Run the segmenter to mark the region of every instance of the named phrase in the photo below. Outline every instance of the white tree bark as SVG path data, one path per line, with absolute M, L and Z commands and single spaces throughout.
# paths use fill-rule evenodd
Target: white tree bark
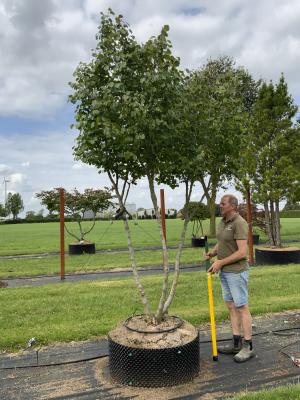
M 147 316 L 151 314 L 150 304 L 146 295 L 145 290 L 141 282 L 137 267 L 134 248 L 132 242 L 131 234 L 128 222 L 126 218 L 124 218 L 124 226 L 127 237 L 128 247 L 135 283 L 140 294 L 141 300 L 144 308 L 144 312 Z M 118 186 L 118 179 L 113 178 L 112 174 L 108 173 L 108 175 L 112 183 L 113 187 L 118 199 L 119 205 L 121 209 L 125 208 L 125 203 L 128 193 L 129 192 L 125 190 L 127 181 L 124 183 L 122 192 L 120 193 Z
M 176 256 L 173 281 L 170 292 L 166 301 L 164 305 L 163 314 L 167 313 L 170 306 L 174 298 L 176 291 L 179 278 L 180 267 L 180 263 L 182 251 L 185 239 L 187 228 L 189 221 L 189 217 L 187 214 L 185 217 L 183 228 L 181 234 L 181 239 L 178 248 Z M 192 182 L 189 187 L 187 182 L 186 185 L 186 204 L 184 205 L 188 205 L 192 192 L 193 186 L 193 182 Z
M 160 300 L 154 317 L 157 324 L 159 324 L 162 320 L 164 315 L 163 310 L 167 295 L 168 287 L 169 270 L 168 253 L 167 244 L 163 232 L 161 217 L 158 208 L 157 195 L 156 197 L 154 186 L 154 177 L 148 176 L 149 187 L 150 191 L 151 198 L 154 208 L 160 236 L 162 246 L 163 260 L 163 279 L 162 290 Z

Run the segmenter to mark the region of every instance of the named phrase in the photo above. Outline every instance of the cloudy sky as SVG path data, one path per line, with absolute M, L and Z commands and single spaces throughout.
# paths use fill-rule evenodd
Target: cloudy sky
M 69 189 L 73 188 L 100 187 L 108 183 L 106 177 L 98 174 L 95 169 L 74 161 L 72 151 L 76 131 L 69 129 L 73 119 L 73 109 L 67 101 L 70 90 L 68 83 L 72 78 L 72 73 L 80 61 L 88 61 L 95 44 L 99 13 L 111 7 L 116 13 L 121 13 L 130 24 L 137 39 L 143 42 L 152 35 L 156 35 L 164 24 L 170 24 L 170 36 L 176 55 L 180 57 L 182 68 L 196 68 L 202 66 L 208 58 L 223 55 L 231 55 L 239 65 L 243 65 L 257 78 L 278 80 L 281 72 L 285 74 L 290 91 L 296 102 L 300 105 L 300 81 L 299 77 L 300 57 L 300 0 L 225 0 L 124 0 L 120 1 L 82 0 L 0 0 L 0 203 L 4 202 L 4 178 L 8 179 L 7 190 L 21 193 L 24 200 L 25 210 L 38 210 L 42 207 L 34 196 L 35 191 L 61 186 Z M 128 200 L 139 206 L 150 207 L 150 201 L 145 182 L 143 179 Z M 182 207 L 183 190 L 173 191 L 166 189 L 166 207 Z M 202 193 L 199 187 L 194 192 L 194 199 L 198 199 Z

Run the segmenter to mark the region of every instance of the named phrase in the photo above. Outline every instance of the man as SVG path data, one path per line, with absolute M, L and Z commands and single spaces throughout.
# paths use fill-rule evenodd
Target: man
M 233 339 L 231 344 L 219 347 L 218 352 L 225 354 L 235 354 L 234 359 L 237 362 L 245 362 L 255 355 L 252 342 L 252 318 L 248 306 L 248 273 L 247 250 L 248 228 L 247 222 L 237 213 L 238 201 L 234 195 L 227 194 L 221 198 L 220 208 L 222 219 L 217 228 L 217 244 L 211 251 L 206 254 L 206 259 L 217 256 L 217 260 L 214 261 L 208 271 L 214 273 L 219 273 L 222 288 L 223 298 L 229 310 L 233 334 Z M 242 344 L 241 331 L 243 328 L 244 340 Z

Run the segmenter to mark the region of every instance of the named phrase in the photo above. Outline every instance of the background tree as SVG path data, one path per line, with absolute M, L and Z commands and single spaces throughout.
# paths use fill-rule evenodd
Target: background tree
M 245 136 L 243 148 L 241 152 L 241 163 L 245 179 L 247 180 L 255 202 L 264 205 L 266 227 L 270 245 L 281 246 L 280 231 L 279 203 L 297 192 L 298 184 L 300 180 L 300 133 L 299 126 L 293 121 L 298 109 L 288 92 L 288 88 L 283 75 L 275 86 L 272 82 L 262 84 L 259 90 L 257 99 L 254 104 L 249 123 L 249 128 Z
M 73 219 L 77 222 L 79 230 L 79 236 L 69 231 L 66 225 L 65 226 L 68 233 L 79 241 L 84 241 L 87 234 L 91 232 L 95 225 L 96 213 L 107 209 L 110 205 L 111 194 L 106 190 L 85 189 L 83 193 L 80 193 L 76 188 L 72 191 L 65 191 L 65 214 Z M 51 208 L 52 212 L 59 212 L 60 209 L 59 192 L 55 190 L 42 191 L 35 196 L 40 199 L 42 204 L 48 207 L 48 204 Z M 82 223 L 87 211 L 92 211 L 93 215 L 91 225 L 86 231 L 83 227 Z
M 4 205 L 0 204 L 0 217 L 6 217 L 7 215 L 7 210 Z
M 35 211 L 29 210 L 31 211 L 27 211 L 26 214 L 25 219 L 28 220 L 34 220 L 36 217 Z
M 202 237 L 203 235 L 204 237 L 203 225 L 202 227 L 202 222 L 210 217 L 210 213 L 208 208 L 206 204 L 199 202 L 190 202 L 186 208 L 181 210 L 181 214 L 184 216 L 186 212 L 188 212 L 190 221 L 193 222 L 192 235 L 194 237 L 199 237 L 199 231 L 201 230 Z
M 128 244 L 135 281 L 139 291 L 145 315 L 153 315 L 153 322 L 159 323 L 166 314 L 174 296 L 178 278 L 182 244 L 179 248 L 175 264 L 175 275 L 168 295 L 168 278 L 169 274 L 167 246 L 163 235 L 154 183 L 165 183 L 174 187 L 181 181 L 186 183 L 186 201 L 189 201 L 193 184 L 190 179 L 187 167 L 181 170 L 183 159 L 189 159 L 185 151 L 186 138 L 178 144 L 177 140 L 182 136 L 177 135 L 179 118 L 177 105 L 180 100 L 183 76 L 179 69 L 179 60 L 172 55 L 171 43 L 168 38 L 168 26 L 163 27 L 159 36 L 150 38 L 144 45 L 138 44 L 128 26 L 121 16 L 115 16 L 110 10 L 107 16 L 102 13 L 97 46 L 90 63 L 80 64 L 74 73 L 75 81 L 71 85 L 73 92 L 69 99 L 76 105 L 76 127 L 80 131 L 74 151 L 76 158 L 97 167 L 99 171 L 107 173 L 119 203 L 120 210 L 125 209 L 125 204 L 131 185 L 136 183 L 137 179 L 145 176 L 148 180 L 150 193 L 162 242 L 164 274 L 162 292 L 157 311 L 153 314 L 138 273 L 130 231 L 127 219 L 123 220 L 128 240 Z M 186 222 L 183 227 L 182 240 L 183 244 L 186 228 Z
M 13 216 L 13 220 L 16 220 L 18 216 L 19 213 L 24 210 L 23 201 L 21 196 L 19 193 L 11 194 L 13 193 L 8 193 L 6 205 L 6 207 L 8 214 L 12 214 Z
M 202 144 L 197 158 L 202 167 L 198 177 L 206 198 L 210 213 L 210 235 L 215 235 L 216 229 L 215 216 L 216 198 L 219 187 L 223 187 L 225 180 L 229 181 L 233 177 L 239 153 L 240 142 L 243 129 L 243 117 L 251 99 L 250 94 L 253 82 L 247 71 L 240 67 L 235 67 L 233 60 L 228 57 L 222 57 L 209 61 L 202 69 L 192 72 L 190 75 L 188 84 L 192 95 L 190 101 L 192 117 L 195 121 L 195 135 L 199 136 L 199 140 Z

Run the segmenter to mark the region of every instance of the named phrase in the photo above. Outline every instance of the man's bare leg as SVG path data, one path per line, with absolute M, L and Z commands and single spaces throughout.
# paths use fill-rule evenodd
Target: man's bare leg
M 244 337 L 245 340 L 251 340 L 252 338 L 252 318 L 248 305 L 245 305 L 237 308 L 237 312 L 239 313 L 242 326 L 243 327 Z
M 234 305 L 234 302 L 230 301 L 225 301 L 226 304 L 230 314 L 230 318 L 231 322 L 233 335 L 240 336 L 241 336 L 242 318 L 241 320 L 242 314 L 243 313 L 240 313 L 238 308 Z

